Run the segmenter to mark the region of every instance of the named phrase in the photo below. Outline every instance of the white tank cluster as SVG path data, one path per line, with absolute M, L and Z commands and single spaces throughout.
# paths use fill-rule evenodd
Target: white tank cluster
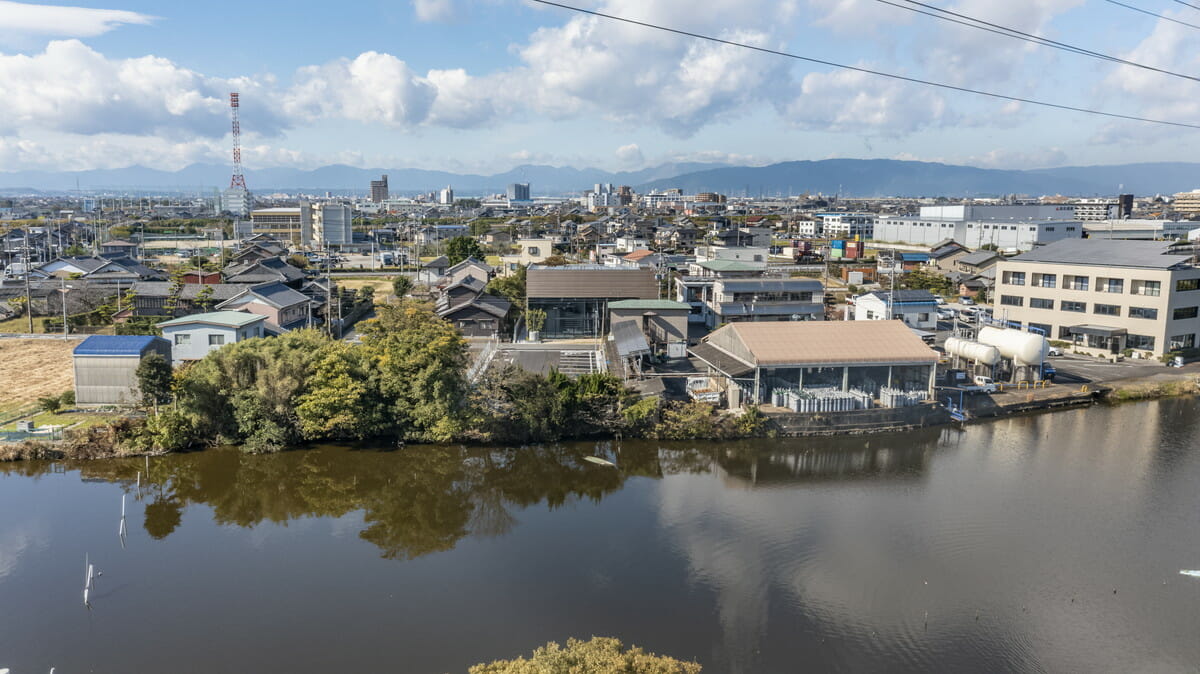
M 991 366 L 999 362 L 1001 355 L 1000 350 L 995 346 L 974 341 L 951 337 L 946 340 L 944 347 L 947 353 L 975 362 Z
M 1048 353 L 1049 346 L 1045 336 L 1020 330 L 996 328 L 991 326 L 980 329 L 978 337 L 979 343 L 996 347 L 999 351 L 1000 355 L 1013 361 L 1015 365 L 1026 366 L 1036 366 L 1043 363 Z

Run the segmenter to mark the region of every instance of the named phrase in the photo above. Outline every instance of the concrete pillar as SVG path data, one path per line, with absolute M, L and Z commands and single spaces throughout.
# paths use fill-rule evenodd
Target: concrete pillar
M 887 383 L 887 387 L 891 388 L 893 385 L 893 366 L 889 365 L 888 368 Z
M 849 391 L 849 373 L 850 367 L 847 366 L 843 368 L 842 391 Z
M 932 399 L 934 392 L 936 385 L 936 375 L 937 367 L 936 363 L 930 366 L 930 370 L 928 390 L 928 394 Z

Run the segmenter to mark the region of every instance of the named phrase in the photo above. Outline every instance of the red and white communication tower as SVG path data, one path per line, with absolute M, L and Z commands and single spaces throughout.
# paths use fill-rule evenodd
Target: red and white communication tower
M 241 159 L 240 131 L 239 112 L 239 94 L 233 91 L 230 95 L 230 102 L 232 117 L 233 166 L 233 170 L 230 187 L 235 188 L 247 189 L 243 173 Z

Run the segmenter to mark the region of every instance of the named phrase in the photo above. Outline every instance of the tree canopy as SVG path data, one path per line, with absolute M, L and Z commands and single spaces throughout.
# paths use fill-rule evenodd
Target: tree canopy
M 453 265 L 469 257 L 473 257 L 480 260 L 484 259 L 486 255 L 481 245 L 475 238 L 467 236 L 459 236 L 450 239 L 447 243 L 446 248 L 446 255 L 450 264 Z
M 536 650 L 530 658 L 519 657 L 511 660 L 498 660 L 488 664 L 479 664 L 468 669 L 471 674 L 698 674 L 702 668 L 698 663 L 681 661 L 671 657 L 655 655 L 635 646 L 624 648 L 621 642 L 614 638 L 594 637 L 588 641 L 569 639 L 565 648 L 554 641 Z

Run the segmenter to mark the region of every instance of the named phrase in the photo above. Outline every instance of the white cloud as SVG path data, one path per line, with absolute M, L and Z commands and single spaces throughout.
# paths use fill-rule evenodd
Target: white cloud
M 65 37 L 93 37 L 110 31 L 124 24 L 145 25 L 154 21 L 156 17 L 131 11 L 22 3 L 0 0 L 0 41 L 7 41 L 20 37 L 35 35 Z
M 414 11 L 418 20 L 425 22 L 448 22 L 458 18 L 458 9 L 453 0 L 413 0 Z
M 0 55 L 0 90 L 5 93 L 4 114 L 0 116 L 0 134 L 10 134 L 17 130 L 39 129 L 87 134 L 104 133 L 152 134 L 219 137 L 227 132 L 229 121 L 227 94 L 230 90 L 254 91 L 258 85 L 245 79 L 229 80 L 208 77 L 181 67 L 168 60 L 153 56 L 111 60 L 77 40 L 51 41 L 42 53 L 31 55 Z M 261 102 L 249 103 L 260 131 L 268 133 L 278 129 L 280 123 Z
M 782 113 L 788 121 L 802 128 L 835 131 L 869 131 L 885 135 L 901 135 L 957 121 L 958 117 L 950 112 L 943 97 L 925 88 L 854 71 L 840 70 L 827 73 L 809 73 L 802 79 L 800 95 L 783 103 Z
M 634 168 L 639 167 L 645 163 L 645 158 L 639 146 L 635 143 L 630 143 L 617 148 L 615 152 L 616 157 L 623 167 L 630 168 Z
M 324 65 L 303 67 L 297 72 L 294 84 L 284 95 L 283 109 L 290 118 L 305 122 L 334 117 L 366 123 L 378 123 L 398 127 L 412 127 L 426 120 L 437 95 L 437 88 L 429 79 L 419 76 L 403 61 L 392 55 L 371 51 L 360 54 L 353 60 L 341 59 Z

